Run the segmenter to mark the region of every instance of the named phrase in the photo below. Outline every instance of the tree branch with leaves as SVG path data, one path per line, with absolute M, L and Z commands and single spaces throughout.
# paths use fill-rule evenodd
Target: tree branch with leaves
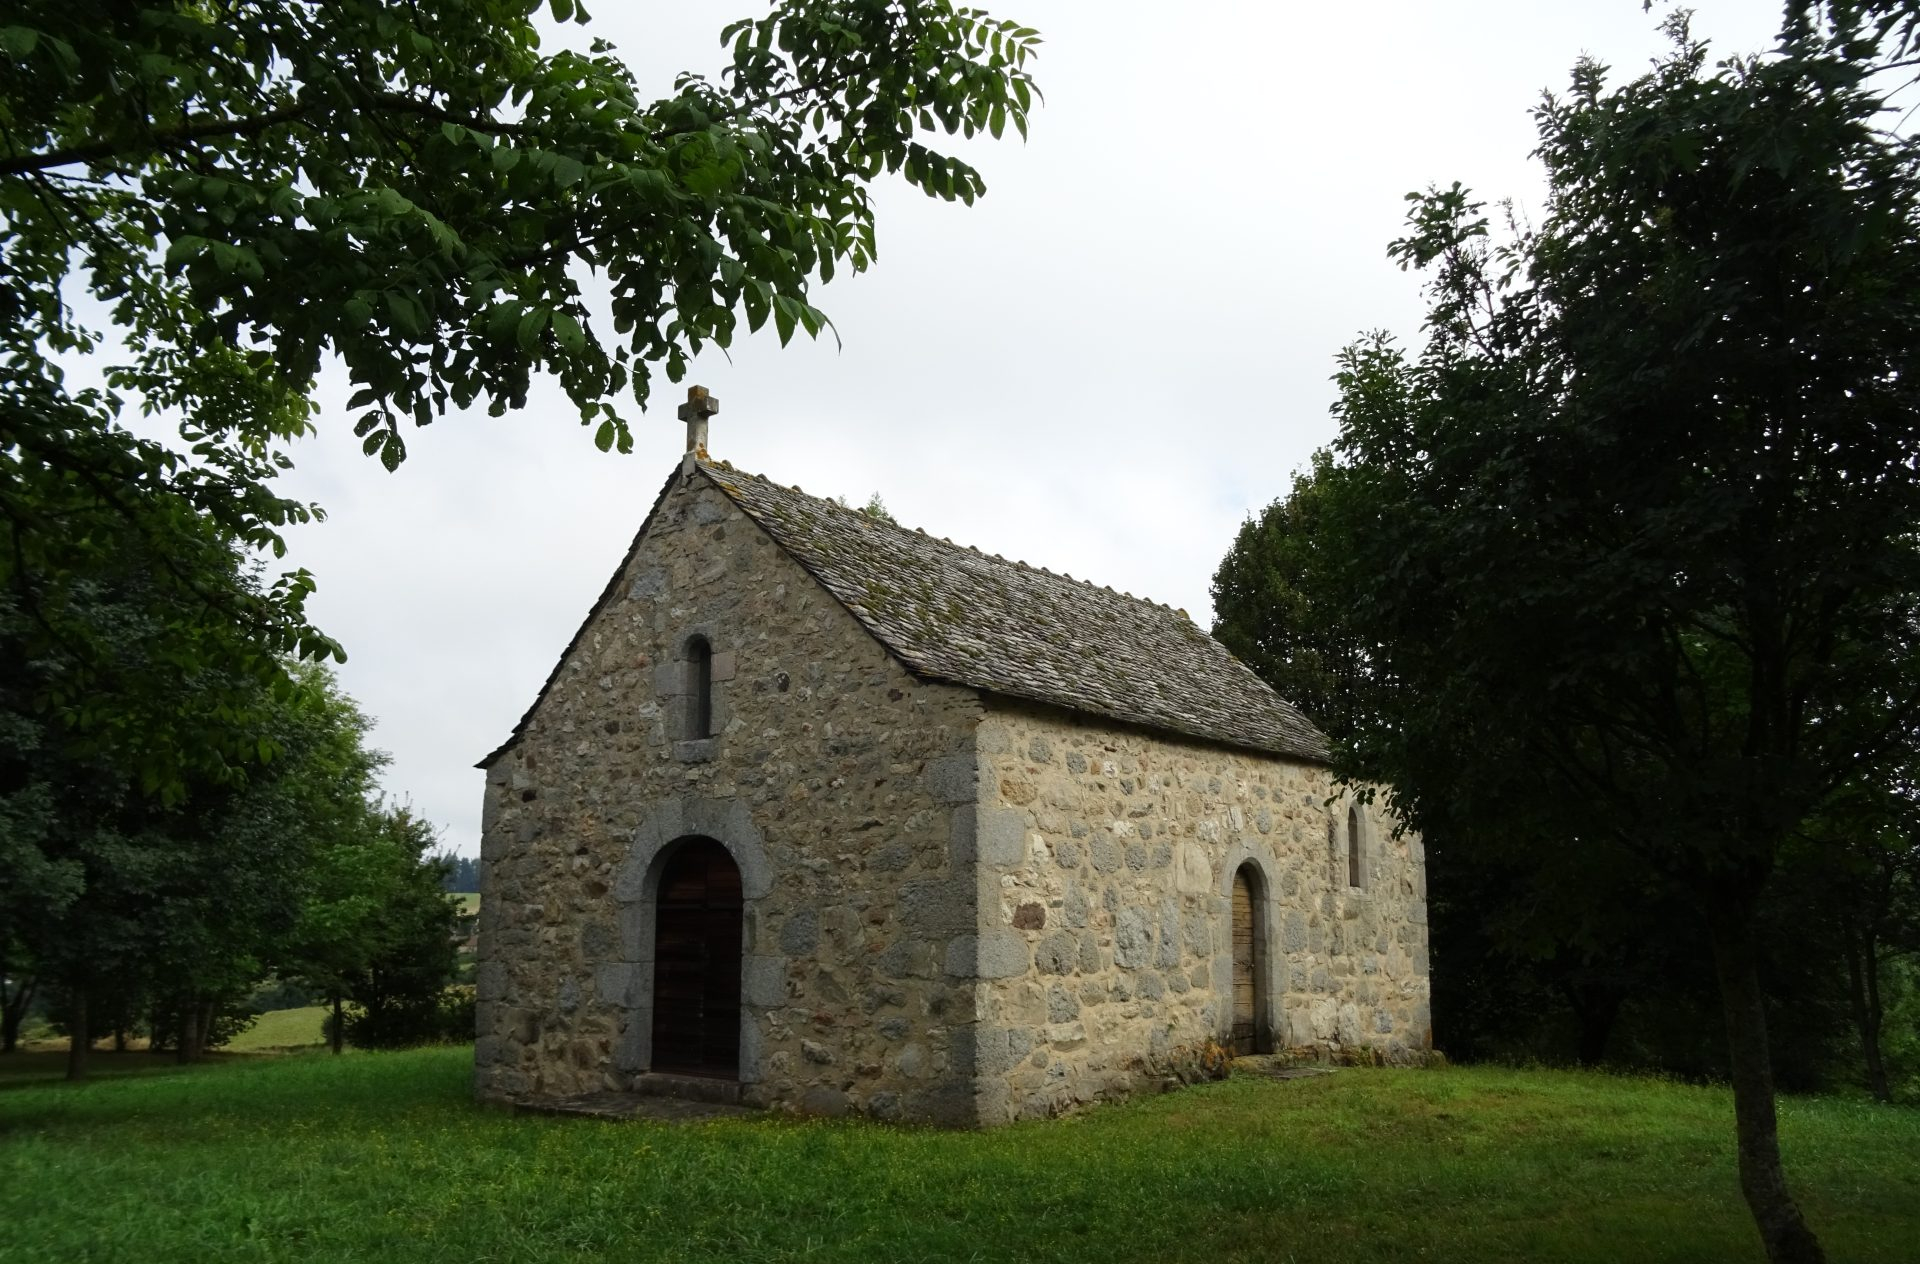
M 32 608 L 83 562 L 62 519 L 82 498 L 128 520 L 163 558 L 184 516 L 208 516 L 247 548 L 279 554 L 283 529 L 318 514 L 272 490 L 290 442 L 315 426 L 314 384 L 323 365 L 338 362 L 352 382 L 353 425 L 366 451 L 392 470 L 406 457 L 405 430 L 481 404 L 495 415 L 523 406 L 536 375 L 556 380 L 601 449 L 631 450 L 630 423 L 660 373 L 677 382 L 694 354 L 770 325 L 782 341 L 830 330 L 812 286 L 871 265 L 878 249 L 868 185 L 891 172 L 932 196 L 971 202 L 986 186 L 974 167 L 937 147 L 940 136 L 1027 132 L 1037 32 L 942 0 L 788 0 L 723 32 L 729 65 L 717 80 L 683 73 L 666 96 L 650 98 L 604 40 L 584 51 L 543 52 L 535 20 L 543 6 L 519 0 L 239 0 L 216 6 L 152 3 L 88 6 L 26 0 L 0 21 L 0 515 L 0 584 Z M 204 593 L 207 627 L 223 622 L 257 647 L 249 666 L 271 680 L 283 655 L 341 658 L 345 652 L 306 620 L 311 577 L 297 571 L 257 592 Z M 179 445 L 136 435 L 122 421 L 133 406 L 180 423 Z M 71 387 L 68 373 L 88 355 L 110 356 L 104 386 Z M 571 0 L 550 0 L 555 21 L 586 22 Z
M 1358 779 L 1392 785 L 1402 819 L 1492 849 L 1510 845 L 1578 907 L 1612 890 L 1584 878 L 1598 859 L 1645 876 L 1647 897 L 1690 905 L 1710 944 L 1727 1036 L 1742 1188 L 1770 1260 L 1818 1261 L 1822 1251 L 1787 1188 L 1778 1139 L 1758 926 L 1784 858 L 1846 785 L 1890 784 L 1911 748 L 1920 639 L 1920 318 L 1907 297 L 1920 288 L 1920 148 L 1885 129 L 1887 77 L 1911 34 L 1910 5 L 1802 5 L 1770 54 L 1712 64 L 1681 13 L 1666 22 L 1673 49 L 1645 76 L 1614 86 L 1605 67 L 1583 61 L 1564 96 L 1547 96 L 1534 113 L 1550 191 L 1541 224 L 1496 235 L 1481 205 L 1459 186 L 1413 196 L 1409 232 L 1389 253 L 1429 277 L 1426 341 L 1415 355 L 1376 335 L 1341 356 L 1334 463 L 1315 477 L 1334 506 L 1326 548 L 1349 563 L 1348 634 L 1368 647 L 1380 724 L 1342 743 L 1344 769 Z

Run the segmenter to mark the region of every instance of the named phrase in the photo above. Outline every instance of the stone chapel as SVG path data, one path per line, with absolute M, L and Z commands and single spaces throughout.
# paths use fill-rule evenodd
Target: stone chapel
M 704 432 L 717 403 L 696 387 L 683 410 L 690 442 L 616 571 L 510 738 L 486 758 L 476 1080 L 482 1098 L 525 1102 L 602 1092 L 680 1092 L 804 1112 L 971 1126 L 1042 1116 L 1161 1083 L 1173 1062 L 1213 1042 L 1237 1053 L 1296 1049 L 1417 1061 L 1431 1045 L 1422 845 L 1332 782 L 1321 733 L 1181 611 L 906 529 L 710 459 Z

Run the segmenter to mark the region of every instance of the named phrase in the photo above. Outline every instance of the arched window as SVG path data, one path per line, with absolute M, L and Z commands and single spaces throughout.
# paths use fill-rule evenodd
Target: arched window
M 712 649 L 705 637 L 695 636 L 688 640 L 686 648 L 686 738 L 690 740 L 705 739 L 711 735 L 712 721 Z
M 1263 1023 L 1267 1009 L 1266 986 L 1266 918 L 1264 912 L 1264 885 L 1256 866 L 1250 860 L 1235 872 L 1231 888 L 1232 998 L 1231 1050 L 1237 1057 L 1270 1051 L 1270 1042 Z
M 1363 833 L 1362 817 L 1356 804 L 1349 807 L 1347 838 L 1348 881 L 1349 887 L 1362 888 L 1366 885 L 1362 853 Z

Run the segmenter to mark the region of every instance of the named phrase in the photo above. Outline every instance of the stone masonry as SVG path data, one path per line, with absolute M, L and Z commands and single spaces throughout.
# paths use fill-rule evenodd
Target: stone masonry
M 744 912 L 739 1074 L 742 1101 L 778 1109 L 972 1126 L 1046 1114 L 1157 1083 L 1169 1058 L 1225 1036 L 1231 1021 L 1230 891 L 1235 871 L 1252 863 L 1264 960 L 1262 1030 L 1274 1046 L 1413 1059 L 1429 1046 L 1424 864 L 1419 842 L 1369 808 L 1362 825 L 1366 884 L 1347 886 L 1347 809 L 1322 762 L 1130 723 L 918 672 L 821 579 L 822 556 L 805 558 L 691 454 L 670 480 L 634 545 L 512 739 L 486 761 L 476 1090 L 486 1099 L 533 1100 L 629 1089 L 650 1066 L 656 882 L 676 842 L 696 835 L 721 842 L 741 871 Z M 698 636 L 711 645 L 711 737 L 687 741 L 688 642 Z
M 1258 993 L 1268 1001 L 1256 1022 L 1273 1048 L 1335 1055 L 1365 1048 L 1393 1062 L 1416 1061 L 1430 1045 L 1423 857 L 1417 837 L 1400 837 L 1371 809 L 1363 810 L 1364 889 L 1347 886 L 1347 806 L 1324 766 L 1211 747 L 1029 706 L 991 704 L 978 729 L 982 904 L 1000 942 L 1001 978 L 983 981 L 979 1035 L 982 1119 L 1028 1118 L 1144 1087 L 1177 1049 L 1224 1039 L 1231 1020 L 1230 889 L 1235 871 L 1251 863 L 1257 874 L 1256 928 L 1267 949 Z
M 946 970 L 952 943 L 974 927 L 966 867 L 954 865 L 954 823 L 970 812 L 972 735 L 983 709 L 972 692 L 913 678 L 728 499 L 697 477 L 673 483 L 605 599 L 568 653 L 518 741 L 488 768 L 482 851 L 484 877 L 478 989 L 478 1089 L 483 1097 L 557 1096 L 624 1087 L 648 1065 L 651 877 L 663 847 L 684 834 L 716 837 L 739 859 L 747 887 L 741 1082 L 749 1104 L 971 1123 L 969 1030 L 975 1018 L 969 981 Z M 716 736 L 705 742 L 675 741 L 682 644 L 697 632 L 712 642 Z

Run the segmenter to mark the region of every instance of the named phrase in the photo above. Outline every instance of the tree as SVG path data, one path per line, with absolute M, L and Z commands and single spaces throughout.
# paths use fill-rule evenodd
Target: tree
M 1920 953 L 1920 794 L 1909 769 L 1902 768 L 1885 784 L 1867 778 L 1845 787 L 1816 819 L 1808 822 L 1783 863 L 1795 884 L 1811 896 L 1844 969 L 1846 998 L 1868 1091 L 1882 1103 L 1894 1100 L 1883 1044 L 1888 988 L 1896 984 L 1893 969 L 1901 958 Z
M 1471 819 L 1442 819 L 1437 806 L 1424 818 L 1429 877 L 1428 904 L 1437 1039 L 1456 1060 L 1498 1057 L 1556 1060 L 1570 1055 L 1586 1066 L 1603 1061 L 1623 1011 L 1633 999 L 1659 1006 L 1690 981 L 1674 965 L 1692 946 L 1688 935 L 1633 871 L 1598 864 L 1582 877 L 1571 900 L 1559 878 L 1529 861 L 1539 847 L 1490 849 L 1473 844 Z M 1342 552 L 1331 522 L 1355 509 L 1335 502 L 1350 490 L 1328 450 L 1315 452 L 1309 469 L 1294 474 L 1291 491 L 1243 525 L 1213 577 L 1214 635 L 1335 740 L 1348 742 L 1396 721 L 1377 706 L 1386 692 L 1347 608 L 1358 560 Z M 1661 1048 L 1658 1064 L 1671 1067 L 1675 1049 Z M 1623 918 L 1622 908 L 1644 909 L 1644 914 Z
M 87 559 L 88 569 L 60 575 L 26 600 L 16 593 L 0 594 L 0 852 L 0 940 L 60 997 L 67 1026 L 75 1033 L 70 1075 L 84 1075 L 91 998 L 99 983 L 111 978 L 121 999 L 130 1002 L 167 887 L 165 853 L 199 826 L 215 786 L 231 794 L 240 781 L 213 777 L 243 725 L 250 729 L 273 701 L 265 687 L 227 671 L 175 657 L 170 630 L 193 634 L 201 609 L 175 584 L 156 576 L 164 566 L 210 590 L 246 592 L 248 581 L 237 556 L 208 524 L 184 520 L 172 534 L 164 563 L 145 539 L 113 518 L 73 513 L 66 523 L 76 538 L 69 554 Z M 165 778 L 152 761 L 170 735 L 194 730 L 226 736 L 196 757 L 202 800 L 189 808 L 184 778 L 170 795 L 151 794 Z M 141 681 L 112 723 L 93 723 L 91 689 L 105 678 Z M 258 753 L 272 753 L 273 734 L 248 730 L 244 740 Z M 230 865 L 216 872 L 232 877 L 245 871 Z M 149 747 L 145 719 L 158 731 Z
M 453 933 L 459 906 L 443 892 L 444 866 L 432 856 L 438 838 L 432 826 L 403 806 L 384 811 L 378 818 L 380 843 L 391 858 L 381 931 L 352 986 L 357 1012 L 345 1016 L 346 1036 L 361 1048 L 398 1047 L 446 1038 L 471 1039 L 473 1032 L 471 1008 L 463 1009 L 464 1029 L 447 1031 L 447 990 L 456 970 L 457 948 Z M 341 1016 L 336 1009 L 336 1029 Z
M 190 518 L 177 523 L 166 558 L 157 557 L 149 538 L 116 516 L 79 513 L 68 524 L 88 536 L 70 555 L 86 564 L 42 586 L 29 609 L 12 593 L 0 593 L 0 880 L 0 941 L 9 975 L 17 969 L 54 995 L 70 1041 L 69 1077 L 84 1077 L 87 1051 L 103 1022 L 116 1032 L 151 1013 L 185 1060 L 196 1056 L 222 1003 L 252 988 L 285 926 L 312 841 L 345 804 L 360 809 L 376 762 L 363 748 L 366 723 L 317 667 L 296 668 L 279 691 L 209 655 L 177 655 L 179 636 L 225 638 L 238 653 L 251 652 L 229 623 L 206 618 L 191 589 L 249 595 L 253 582 L 236 547 L 212 523 Z M 89 708 L 100 672 L 142 683 L 126 693 L 111 723 L 64 718 L 60 708 Z M 189 759 L 156 768 L 153 746 L 195 731 L 222 739 Z
M 454 893 L 477 893 L 479 889 L 479 861 L 477 857 L 462 857 L 450 851 L 435 855 L 435 861 L 443 865 L 447 875 L 442 889 Z
M 208 787 L 184 806 L 191 810 L 165 843 L 163 880 L 148 897 L 141 954 L 150 1002 L 162 1019 L 154 1024 L 155 1037 L 171 1031 L 179 1060 L 190 1061 L 213 1044 L 216 1016 L 239 1005 L 284 957 L 307 877 L 324 848 L 361 826 L 384 755 L 366 747 L 368 721 L 322 667 L 303 663 L 290 669 L 303 687 L 284 704 L 272 707 L 260 733 L 274 741 L 280 753 L 236 786 Z
M 1340 489 L 1330 474 L 1333 456 L 1324 450 L 1314 453 L 1310 470 L 1295 473 L 1290 494 L 1244 524 L 1213 578 L 1211 590 L 1215 613 L 1213 635 L 1254 670 L 1283 697 L 1300 708 L 1331 737 L 1342 740 L 1381 720 L 1358 712 L 1373 691 L 1362 687 L 1369 673 L 1368 655 L 1347 624 L 1342 604 L 1347 587 L 1347 560 L 1330 553 L 1322 524 L 1328 511 L 1327 500 Z
M 1577 901 L 1581 874 L 1597 864 L 1625 866 L 1693 908 L 1704 926 L 1727 1029 L 1742 1189 L 1771 1260 L 1823 1258 L 1786 1186 L 1779 1150 L 1756 928 L 1788 841 L 1850 781 L 1891 775 L 1920 710 L 1914 654 L 1920 623 L 1920 488 L 1912 458 L 1920 446 L 1920 315 L 1906 299 L 1920 284 L 1920 169 L 1914 146 L 1886 132 L 1874 74 L 1896 60 L 1858 5 L 1802 6 L 1773 55 L 1710 66 L 1681 14 L 1667 23 L 1675 48 L 1649 75 L 1609 90 L 1604 67 L 1582 62 L 1566 97 L 1548 97 L 1535 113 L 1551 192 L 1538 228 L 1514 224 L 1496 245 L 1480 207 L 1460 187 L 1414 196 L 1410 234 L 1391 249 L 1403 264 L 1430 270 L 1426 346 L 1413 358 L 1377 334 L 1340 357 L 1334 547 L 1354 561 L 1349 609 L 1394 722 L 1344 744 L 1348 774 L 1389 784 L 1410 825 L 1470 821 L 1476 846 L 1525 850 Z
M 937 0 L 790 0 L 722 32 L 732 60 L 719 81 L 683 74 L 668 97 L 649 101 L 609 45 L 544 54 L 527 0 L 342 0 L 88 6 L 24 0 L 0 30 L 0 518 L 10 529 L 0 580 L 30 611 L 74 566 L 70 511 L 117 514 L 161 546 L 183 520 L 204 515 L 247 548 L 281 551 L 280 530 L 317 512 L 271 490 L 288 441 L 312 426 L 314 378 L 330 356 L 351 376 L 357 435 L 391 469 L 406 455 L 402 430 L 483 400 L 493 414 L 523 405 L 534 373 L 553 375 L 603 448 L 630 449 L 628 400 L 644 408 L 656 370 L 678 381 L 691 354 L 772 322 L 782 341 L 828 328 L 809 287 L 876 255 L 869 183 L 893 171 L 931 195 L 970 202 L 985 189 L 975 168 L 922 142 L 923 133 L 1026 132 L 1036 32 Z M 210 615 L 242 633 L 251 653 L 168 628 L 171 654 L 220 658 L 272 682 L 280 658 L 342 655 L 304 616 L 311 577 L 297 570 L 255 592 L 198 591 Z M 67 720 L 111 725 L 144 706 L 141 682 L 121 680 Z M 175 790 L 199 764 L 200 734 L 157 734 L 159 778 Z M 133 402 L 180 421 L 181 446 L 133 435 L 119 420 Z M 74 360 L 104 346 L 120 350 L 101 388 L 70 385 Z M 595 320 L 581 277 L 603 276 L 610 324 Z M 573 0 L 550 0 L 555 19 L 586 21 Z
M 255 583 L 246 559 L 282 549 L 281 530 L 318 514 L 272 489 L 289 441 L 313 426 L 312 384 L 330 356 L 355 382 L 356 432 L 390 470 L 406 454 L 401 429 L 483 400 L 495 414 L 523 404 L 534 372 L 554 374 L 602 448 L 631 446 L 623 395 L 644 408 L 655 370 L 677 381 L 690 354 L 771 322 L 783 341 L 827 327 L 808 287 L 875 257 L 869 182 L 894 170 L 931 195 L 970 201 L 985 188 L 974 168 L 922 144 L 922 132 L 1025 132 L 1035 32 L 936 0 L 788 0 L 766 17 L 727 28 L 732 63 L 720 82 L 683 75 L 670 96 L 649 103 L 609 47 L 542 55 L 530 5 L 519 0 L 79 6 L 27 0 L 0 22 L 0 563 L 0 863 L 0 1025 L 14 1026 L 39 978 L 58 983 L 75 1033 L 72 1074 L 84 1072 L 89 997 L 108 974 L 125 994 L 135 959 L 163 971 L 189 1057 L 210 997 L 237 980 L 277 901 L 237 889 L 240 853 L 270 837 L 244 818 L 264 801 L 239 795 L 283 750 L 276 708 L 328 703 L 288 662 L 345 655 L 305 617 L 313 580 L 303 570 Z M 130 406 L 178 420 L 180 444 L 139 436 L 121 423 Z M 101 348 L 116 351 L 98 386 L 70 382 L 78 361 Z M 595 323 L 581 275 L 605 276 L 610 324 Z M 265 919 L 221 921 L 223 894 Z M 556 19 L 585 18 L 569 0 L 551 0 Z
M 44 844 L 56 826 L 56 789 L 43 778 L 24 771 L 33 761 L 43 730 L 30 719 L 0 710 L 0 1052 L 13 1052 L 17 1046 L 21 1027 L 42 989 L 44 965 L 33 950 L 43 925 L 71 902 L 79 886 L 80 874 L 70 859 L 49 854 Z M 6 623 L 7 606 L 0 597 L 0 628 Z M 0 698 L 7 692 L 0 683 Z
M 84 478 L 1 451 L 0 554 L 18 560 L 0 594 L 0 937 L 11 967 L 26 966 L 34 983 L 55 987 L 74 1031 L 90 1031 L 88 1004 L 100 982 L 111 979 L 120 1017 L 143 1007 L 136 983 L 168 955 L 156 932 L 186 936 L 196 924 L 228 937 L 240 929 L 234 884 L 250 873 L 264 882 L 278 867 L 244 862 L 274 855 L 273 839 L 261 839 L 256 852 L 201 859 L 210 903 L 196 922 L 182 903 L 162 922 L 167 900 L 187 898 L 164 872 L 163 854 L 185 858 L 218 824 L 215 810 L 254 782 L 273 779 L 269 762 L 285 754 L 293 711 L 323 703 L 264 646 L 253 615 L 267 606 L 241 548 L 219 524 L 175 503 L 133 522 Z M 86 1041 L 75 1039 L 72 1072 L 83 1074 Z
M 360 1044 L 391 1045 L 436 1036 L 442 995 L 453 974 L 456 950 L 452 935 L 456 907 L 442 890 L 448 866 L 433 853 L 437 839 L 431 826 L 406 808 L 368 804 L 352 828 L 329 840 L 316 857 L 282 969 L 324 993 L 331 1012 L 327 1033 L 334 1053 L 339 1054 L 349 1034 Z M 351 1000 L 361 1011 L 349 1017 L 345 1007 Z

